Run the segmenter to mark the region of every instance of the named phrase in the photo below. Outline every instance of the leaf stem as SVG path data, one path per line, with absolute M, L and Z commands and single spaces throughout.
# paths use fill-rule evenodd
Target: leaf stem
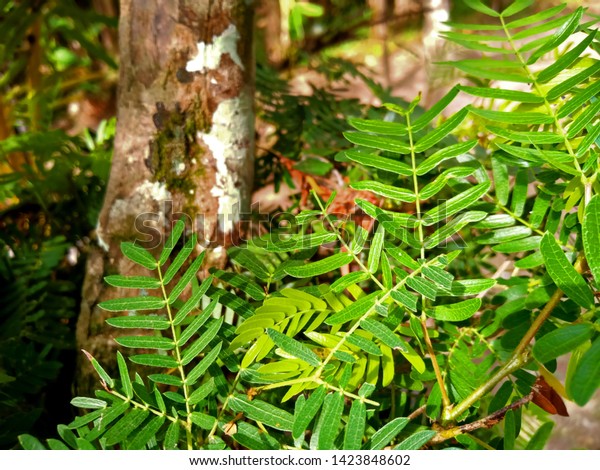
M 189 389 L 186 383 L 186 376 L 182 361 L 181 352 L 179 347 L 177 330 L 173 322 L 174 318 L 169 302 L 169 297 L 166 292 L 162 271 L 160 266 L 157 267 L 158 274 L 163 297 L 166 303 L 167 312 L 175 346 L 174 350 L 179 372 L 182 382 L 182 387 L 184 395 L 186 411 L 186 426 L 185 424 L 187 447 L 188 450 L 193 450 L 192 426 L 191 415 L 191 406 L 189 402 Z

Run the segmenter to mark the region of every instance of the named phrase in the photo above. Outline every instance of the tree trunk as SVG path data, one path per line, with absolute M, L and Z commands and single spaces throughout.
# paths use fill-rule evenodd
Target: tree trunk
M 89 255 L 80 316 L 77 327 L 77 346 L 88 351 L 105 366 L 114 370 L 116 345 L 112 338 L 118 333 L 104 323 L 109 314 L 96 306 L 103 300 L 141 293 L 104 287 L 103 276 L 117 272 L 126 275 L 146 274 L 120 253 L 120 242 L 134 240 L 158 253 L 175 220 L 185 216 L 188 230 L 195 230 L 202 244 L 211 250 L 213 265 L 224 263 L 224 248 L 239 236 L 241 214 L 248 210 L 252 181 L 254 126 L 253 111 L 253 86 L 254 64 L 252 49 L 253 6 L 244 0 L 121 0 L 119 34 L 120 68 L 116 137 L 111 175 L 96 232 L 98 246 Z M 88 394 L 98 386 L 98 379 L 83 356 L 80 361 L 77 387 L 80 394 Z

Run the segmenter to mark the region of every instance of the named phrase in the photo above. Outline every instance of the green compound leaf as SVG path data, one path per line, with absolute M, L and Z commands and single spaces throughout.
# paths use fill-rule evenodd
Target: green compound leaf
M 374 154 L 352 150 L 347 150 L 345 153 L 346 157 L 351 160 L 364 166 L 373 167 L 382 170 L 391 172 L 405 176 L 410 176 L 412 173 L 412 169 L 404 163 Z
M 105 321 L 110 325 L 117 328 L 132 329 L 142 329 L 163 330 L 169 328 L 170 324 L 168 320 L 159 316 L 153 315 L 151 316 L 125 316 L 109 318 Z
M 196 275 L 202 263 L 204 258 L 205 252 L 202 252 L 192 263 L 171 291 L 169 295 L 169 304 L 173 304 Z
M 139 428 L 149 414 L 149 411 L 136 408 L 125 415 L 117 422 L 113 425 L 110 428 L 103 437 L 105 440 L 105 445 L 110 446 L 118 444 L 124 440 L 135 430 Z
M 496 88 L 470 87 L 471 86 L 459 86 L 460 90 L 472 95 L 485 98 L 496 99 L 501 99 L 509 101 L 514 101 L 526 103 L 543 103 L 544 101 L 543 97 L 527 92 L 507 90 Z
M 344 406 L 344 396 L 340 393 L 331 393 L 325 397 L 320 420 L 320 428 L 318 438 L 318 450 L 330 450 L 334 449 L 334 442 L 338 434 Z
M 594 331 L 593 327 L 588 324 L 578 324 L 574 325 L 568 325 L 550 332 L 535 342 L 533 349 L 533 355 L 540 363 L 545 363 L 571 351 L 586 341 L 590 339 Z
M 183 219 L 179 219 L 173 227 L 172 231 L 161 253 L 159 260 L 159 265 L 162 266 L 168 260 L 171 253 L 178 241 L 185 228 L 185 223 Z
M 587 263 L 597 284 L 600 286 L 600 195 L 594 195 L 585 208 L 582 230 L 583 245 Z
M 368 190 L 380 196 L 386 197 L 397 201 L 406 202 L 413 202 L 417 199 L 413 192 L 406 189 L 395 187 L 375 181 L 360 181 L 362 182 L 351 183 L 351 188 L 358 190 Z
M 373 435 L 367 444 L 366 447 L 371 450 L 381 450 L 393 440 L 406 426 L 410 420 L 404 417 L 399 417 L 386 424 Z
M 588 285 L 584 279 L 575 269 L 571 264 L 553 236 L 547 232 L 542 238 L 540 244 L 540 248 L 544 261 L 548 273 L 557 286 L 570 298 L 582 307 L 590 309 L 594 304 L 594 296 Z
M 175 345 L 172 339 L 168 338 L 151 336 L 123 336 L 115 338 L 115 342 L 120 345 L 126 347 L 133 348 L 154 349 L 169 350 L 173 349 Z
M 384 136 L 380 136 L 358 132 L 345 132 L 344 137 L 349 141 L 354 144 L 377 149 L 395 153 L 406 154 L 410 153 L 410 146 L 396 138 Z M 348 153 L 346 153 L 349 159 Z
M 270 328 L 267 328 L 266 331 L 268 335 L 278 347 L 279 347 L 289 354 L 307 363 L 312 366 L 316 367 L 320 365 L 320 361 L 317 355 L 305 345 L 288 336 Z
M 160 288 L 160 281 L 152 277 L 142 276 L 131 276 L 111 275 L 104 278 L 105 282 L 110 285 L 115 287 L 139 289 L 155 289 Z
M 442 148 L 430 156 L 417 167 L 417 175 L 421 176 L 436 168 L 440 162 L 463 155 L 471 150 L 477 143 L 477 141 L 468 141 L 461 143 L 452 145 Z
M 118 367 L 120 375 L 121 383 L 123 390 L 128 399 L 131 399 L 133 396 L 133 390 L 131 381 L 125 359 L 119 350 L 117 353 L 117 359 Z
M 123 311 L 128 310 L 132 311 L 147 310 L 155 310 L 164 307 L 166 303 L 165 300 L 158 297 L 150 296 L 142 296 L 140 297 L 131 297 L 108 300 L 100 303 L 99 307 L 105 310 L 112 311 Z
M 405 340 L 398 336 L 385 325 L 375 320 L 368 318 L 362 320 L 360 325 L 362 329 L 371 333 L 383 343 L 391 348 L 397 349 L 407 354 L 409 351 L 408 345 Z
M 193 251 L 196 245 L 197 238 L 196 234 L 192 234 L 189 240 L 179 252 L 175 258 L 169 266 L 163 278 L 163 285 L 167 285 L 174 277 Z
M 353 257 L 351 253 L 339 253 L 315 262 L 297 266 L 289 266 L 284 269 L 291 276 L 299 278 L 305 278 L 318 276 L 336 270 L 352 261 Z
M 419 450 L 437 434 L 436 431 L 427 430 L 423 431 L 419 431 L 413 434 L 396 446 L 393 450 Z
M 333 315 L 325 321 L 326 324 L 333 325 L 344 323 L 362 316 L 372 309 L 375 306 L 378 296 L 382 293 L 378 292 L 374 292 L 359 299 Z
M 86 397 L 76 397 L 71 400 L 70 404 L 78 408 L 91 409 L 101 409 L 106 408 L 107 404 L 108 403 L 103 400 Z
M 487 193 L 491 185 L 490 181 L 486 181 L 470 188 L 456 196 L 440 204 L 434 208 L 426 212 L 423 219 L 423 225 L 430 226 L 462 210 L 467 208 L 477 202 L 481 197 Z
M 354 400 L 349 413 L 348 420 L 344 437 L 344 450 L 360 450 L 366 424 L 366 406 L 364 402 L 360 400 Z
M 593 343 L 590 349 L 585 352 L 579 361 L 576 369 L 568 385 L 568 393 L 579 406 L 583 406 L 588 403 L 596 391 L 600 386 L 600 338 L 597 338 Z
M 150 270 L 154 270 L 158 267 L 157 262 L 151 254 L 144 249 L 130 242 L 122 242 L 121 245 L 121 250 L 124 256 L 135 263 L 144 267 Z
M 384 135 L 393 135 L 402 136 L 408 133 L 407 127 L 403 124 L 395 122 L 391 122 L 375 120 L 369 120 L 354 118 L 350 118 L 348 121 L 351 126 L 360 131 Z
M 294 421 L 292 432 L 292 437 L 297 440 L 306 430 L 313 419 L 316 415 L 320 408 L 326 395 L 326 389 L 324 386 L 320 386 L 314 390 L 301 409 Z
M 457 321 L 463 321 L 469 319 L 478 311 L 481 306 L 481 299 L 477 298 L 466 300 L 452 304 L 440 305 L 426 311 L 427 315 L 437 320 L 454 322 Z
M 249 401 L 246 396 L 239 395 L 231 398 L 229 403 L 233 412 L 241 412 L 251 419 L 262 423 L 267 426 L 284 431 L 292 431 L 293 427 L 293 417 L 290 413 L 263 401 L 256 399 Z

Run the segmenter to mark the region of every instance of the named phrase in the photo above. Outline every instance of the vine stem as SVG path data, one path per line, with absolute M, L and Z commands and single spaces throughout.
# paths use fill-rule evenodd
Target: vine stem
M 561 290 L 557 289 L 531 325 L 513 352 L 509 360 L 486 381 L 472 392 L 469 396 L 452 408 L 446 408 L 443 413 L 442 418 L 442 424 L 448 423 L 454 421 L 467 410 L 472 405 L 490 391 L 501 381 L 508 376 L 521 368 L 528 362 L 529 358 L 528 346 L 543 324 L 558 305 L 563 295 Z M 585 256 L 581 253 L 573 266 L 578 273 L 582 273 L 585 268 Z
M 182 382 L 182 387 L 184 395 L 186 411 L 186 425 L 185 425 L 187 445 L 187 450 L 193 450 L 192 426 L 191 415 L 191 406 L 189 402 L 189 389 L 186 383 L 186 376 L 182 361 L 180 348 L 178 342 L 178 335 L 173 321 L 174 319 L 169 302 L 169 297 L 166 292 L 161 268 L 158 265 L 158 274 L 162 292 L 165 301 L 171 330 L 175 346 L 174 350 L 179 372 Z

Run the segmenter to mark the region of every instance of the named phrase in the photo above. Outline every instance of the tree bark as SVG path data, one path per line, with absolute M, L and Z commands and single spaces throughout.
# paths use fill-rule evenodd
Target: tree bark
M 240 214 L 248 210 L 252 183 L 254 126 L 253 105 L 254 64 L 252 46 L 253 6 L 244 0 L 121 0 L 119 35 L 120 69 L 116 136 L 112 168 L 104 203 L 96 229 L 97 245 L 89 255 L 77 328 L 78 347 L 87 350 L 103 365 L 114 370 L 116 345 L 112 338 L 119 333 L 104 323 L 109 314 L 98 308 L 98 303 L 111 298 L 142 294 L 104 286 L 103 277 L 107 274 L 139 275 L 148 273 L 121 255 L 120 242 L 134 240 L 158 253 L 176 220 L 185 216 L 188 231 L 195 230 L 202 245 L 210 250 L 212 265 L 224 264 L 224 250 L 240 233 Z M 84 357 L 79 362 L 78 393 L 87 394 L 98 387 L 98 379 Z

